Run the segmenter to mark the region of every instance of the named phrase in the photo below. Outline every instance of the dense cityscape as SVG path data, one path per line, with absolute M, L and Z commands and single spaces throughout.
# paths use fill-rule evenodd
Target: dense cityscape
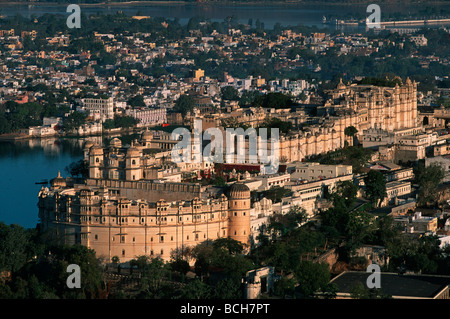
M 14 183 L 32 183 L 40 186 L 34 196 L 37 225 L 30 228 L 0 220 L 0 299 L 203 299 L 449 299 L 450 277 L 450 37 L 450 23 L 432 25 L 432 18 L 424 25 L 369 28 L 343 20 L 339 26 L 323 18 L 323 27 L 276 23 L 271 29 L 263 21 L 230 16 L 220 22 L 196 16 L 183 23 L 176 19 L 146 16 L 142 11 L 130 16 L 119 10 L 114 14 L 81 15 L 81 28 L 68 28 L 67 15 L 3 16 L 0 21 L 0 137 L 1 155 L 19 152 L 21 144 L 57 147 L 63 141 L 79 149 L 79 159 L 55 170 L 42 181 L 16 179 Z M 68 265 L 80 266 L 81 286 L 70 287 Z M 371 266 L 378 266 L 381 285 L 370 285 Z M 0 219 L 25 209 L 15 202 L 13 211 L 4 207 Z M 256 144 L 272 156 L 251 155 Z M 180 161 L 175 160 L 183 150 L 189 154 Z M 178 149 L 187 136 L 185 149 Z

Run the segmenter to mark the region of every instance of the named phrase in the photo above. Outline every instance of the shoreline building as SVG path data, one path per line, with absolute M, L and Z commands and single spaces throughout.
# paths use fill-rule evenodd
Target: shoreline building
M 88 98 L 82 99 L 82 107 L 85 111 L 89 111 L 89 114 L 95 118 L 95 119 L 99 119 L 103 122 L 108 119 L 114 119 L 114 98 L 110 97 L 106 99 L 104 98 Z
M 250 189 L 242 183 L 233 184 L 230 188 L 228 194 L 209 194 L 205 199 L 199 185 L 184 183 L 158 183 L 154 181 L 113 181 L 105 179 L 88 179 L 85 184 L 70 183 L 59 175 L 51 180 L 51 188 L 42 188 L 39 194 L 39 228 L 41 232 L 48 233 L 60 244 L 81 244 L 96 251 L 97 256 L 110 261 L 116 255 L 123 263 L 141 255 L 153 257 L 159 256 L 165 260 L 170 260 L 171 254 L 188 246 L 195 246 L 203 241 L 229 237 L 239 241 L 248 246 L 252 241 L 250 207 Z

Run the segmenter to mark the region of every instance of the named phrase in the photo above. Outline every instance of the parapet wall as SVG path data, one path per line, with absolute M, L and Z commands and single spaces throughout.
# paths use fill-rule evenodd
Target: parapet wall
M 200 198 L 201 189 L 200 185 L 195 185 L 187 183 L 156 183 L 152 181 L 128 181 L 96 179 L 87 179 L 86 184 L 88 186 L 105 187 L 120 190 L 120 195 L 135 200 L 140 199 L 144 199 L 151 202 L 155 202 L 162 199 L 166 201 L 191 200 L 196 197 Z

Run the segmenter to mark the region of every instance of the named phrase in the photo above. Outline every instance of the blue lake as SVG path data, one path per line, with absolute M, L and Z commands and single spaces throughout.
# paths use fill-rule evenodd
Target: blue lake
M 69 175 L 65 170 L 66 166 L 75 161 L 82 159 L 83 155 L 82 146 L 84 142 L 81 140 L 68 140 L 46 139 L 44 140 L 37 140 L 23 141 L 14 143 L 0 142 L 0 220 L 8 224 L 18 224 L 28 228 L 34 228 L 38 221 L 38 193 L 41 187 L 46 185 L 34 184 L 45 179 L 49 180 L 57 176 L 59 170 L 64 177 Z

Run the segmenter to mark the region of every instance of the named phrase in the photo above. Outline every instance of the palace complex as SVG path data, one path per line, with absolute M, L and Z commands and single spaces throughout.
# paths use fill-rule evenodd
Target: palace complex
M 291 172 L 285 170 L 271 175 L 264 174 L 258 162 L 254 166 L 256 171 L 233 171 L 231 187 L 219 187 L 200 183 L 204 174 L 215 174 L 215 164 L 208 161 L 189 163 L 175 163 L 170 159 L 171 151 L 178 141 L 172 140 L 170 134 L 156 131 L 144 131 L 139 139 L 125 145 L 117 138 L 110 139 L 109 145 L 100 145 L 89 142 L 85 144 L 85 161 L 88 167 L 88 178 L 80 180 L 58 176 L 52 180 L 50 188 L 42 188 L 39 194 L 39 208 L 40 228 L 41 232 L 50 232 L 59 243 L 82 244 L 95 250 L 98 256 L 110 260 L 117 255 L 121 261 L 128 261 L 140 255 L 159 256 L 168 260 L 173 252 L 205 241 L 225 237 L 233 238 L 249 246 L 257 243 L 257 234 L 273 213 L 286 213 L 295 204 L 304 208 L 311 218 L 319 211 L 325 196 L 338 181 L 354 179 L 351 167 L 307 166 L 303 163 L 308 157 L 340 149 L 357 138 L 362 144 L 364 132 L 382 136 L 384 132 L 399 132 L 408 131 L 412 135 L 422 130 L 417 121 L 417 84 L 407 79 L 404 85 L 392 87 L 380 87 L 368 85 L 346 85 L 341 82 L 336 89 L 327 92 L 329 97 L 322 106 L 298 108 L 294 110 L 277 110 L 270 112 L 256 108 L 252 108 L 217 114 L 194 112 L 196 118 L 206 123 L 203 128 L 214 127 L 231 114 L 238 123 L 256 126 L 266 117 L 276 117 L 293 123 L 296 129 L 286 134 L 280 134 L 279 147 L 280 163 L 293 167 Z M 265 198 L 252 200 L 251 191 L 266 191 L 274 186 L 282 186 L 292 191 L 279 204 Z M 355 136 L 347 136 L 344 131 L 352 125 L 358 131 Z M 199 183 L 186 182 L 196 176 Z M 297 183 L 302 179 L 307 180 L 309 184 Z M 325 170 L 325 174 L 317 174 L 319 169 Z

